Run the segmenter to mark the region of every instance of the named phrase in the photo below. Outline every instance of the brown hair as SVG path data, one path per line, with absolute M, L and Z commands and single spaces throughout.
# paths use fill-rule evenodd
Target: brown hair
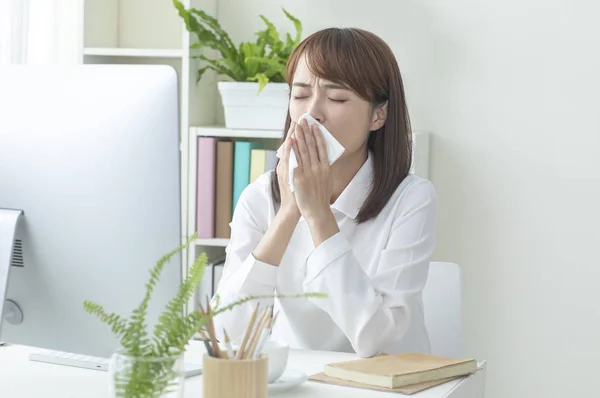
M 385 206 L 399 185 L 409 173 L 412 160 L 412 136 L 402 81 L 397 61 L 388 45 L 376 35 L 364 30 L 353 28 L 330 28 L 316 32 L 302 41 L 290 56 L 286 66 L 286 79 L 291 88 L 295 71 L 300 58 L 306 56 L 307 64 L 312 73 L 316 76 L 348 87 L 359 96 L 374 106 L 380 106 L 388 102 L 387 122 L 379 130 L 370 132 L 367 145 L 372 154 L 373 166 L 373 180 L 370 191 L 356 218 L 357 222 L 361 223 L 377 216 Z M 272 198 L 276 204 L 280 204 L 280 192 L 276 170 L 271 183 Z M 282 143 L 291 123 L 291 118 L 288 110 Z

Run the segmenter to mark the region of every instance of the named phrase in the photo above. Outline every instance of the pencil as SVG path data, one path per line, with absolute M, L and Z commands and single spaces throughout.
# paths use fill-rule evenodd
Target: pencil
M 260 303 L 257 303 L 255 309 L 252 314 L 248 324 L 241 344 L 235 359 L 242 359 L 244 355 L 245 349 L 245 347 L 248 342 L 249 337 L 253 328 L 259 308 Z
M 252 359 L 256 350 L 257 345 L 264 328 L 269 321 L 269 312 L 270 312 L 269 308 L 266 308 L 252 338 L 251 343 L 247 352 L 246 358 Z
M 212 349 L 213 352 L 215 357 L 219 358 L 221 357 L 221 353 L 216 339 L 216 335 L 215 333 L 213 319 L 211 315 L 210 316 L 211 310 L 210 303 L 211 302 L 207 301 L 206 308 L 209 315 L 208 328 L 209 336 L 211 341 Z
M 201 339 L 203 342 L 205 346 L 207 353 L 209 356 L 213 356 L 213 353 L 209 343 L 210 339 L 207 336 L 205 330 L 201 327 L 198 332 L 199 332 Z M 205 311 L 204 313 L 204 309 L 200 304 L 200 308 L 199 312 L 200 312 L 202 316 L 206 316 Z
M 228 335 L 225 329 L 223 329 L 225 345 L 226 345 L 228 359 L 233 359 L 234 357 L 234 355 L 231 343 Z
M 279 312 L 280 311 L 277 311 L 274 316 L 271 320 L 270 325 L 269 323 L 269 327 L 272 331 L 272 329 L 277 319 Z
M 272 313 L 272 308 L 271 313 L 266 326 L 262 331 L 257 345 L 254 354 L 253 359 L 259 358 L 270 335 L 272 330 L 273 325 L 278 313 L 273 318 Z

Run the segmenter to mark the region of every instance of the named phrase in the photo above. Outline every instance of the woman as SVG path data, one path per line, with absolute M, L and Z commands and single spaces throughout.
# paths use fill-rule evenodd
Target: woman
M 268 172 L 246 188 L 240 198 L 231 223 L 231 235 L 223 277 L 217 291 L 220 306 L 250 295 L 286 295 L 310 292 L 326 292 L 327 298 L 275 299 L 275 312 L 280 311 L 271 338 L 295 348 L 355 352 L 363 358 L 383 352 L 431 351 L 425 326 L 421 293 L 427 278 L 430 257 L 434 251 L 437 204 L 435 191 L 430 182 L 409 173 L 411 162 L 411 132 L 399 68 L 391 50 L 378 36 L 364 30 L 332 28 L 320 31 L 305 39 L 289 58 L 286 74 L 291 91 L 282 156 L 275 171 Z M 225 328 L 231 338 L 240 340 L 255 304 L 249 303 L 214 318 L 219 337 Z M 305 118 L 299 121 L 306 112 L 327 128 L 346 150 L 330 167 L 323 137 L 318 128 L 309 128 Z M 288 159 L 293 149 L 299 163 L 293 174 L 294 192 L 288 186 Z

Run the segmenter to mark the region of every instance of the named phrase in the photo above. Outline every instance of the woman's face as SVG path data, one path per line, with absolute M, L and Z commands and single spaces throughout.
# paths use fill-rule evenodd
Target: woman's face
M 305 57 L 301 57 L 295 71 L 292 86 L 289 110 L 292 121 L 298 122 L 303 113 L 308 113 L 326 127 L 331 134 L 338 140 L 345 149 L 344 158 L 365 149 L 368 137 L 370 131 L 379 129 L 385 121 L 381 111 L 374 112 L 370 103 L 361 98 L 351 90 L 337 84 L 319 78 L 312 74 L 307 65 Z

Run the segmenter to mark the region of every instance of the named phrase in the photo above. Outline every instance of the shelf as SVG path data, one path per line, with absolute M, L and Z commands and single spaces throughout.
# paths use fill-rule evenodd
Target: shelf
M 199 246 L 206 246 L 221 247 L 225 247 L 229 243 L 229 239 L 213 238 L 215 239 L 197 239 L 196 241 L 196 245 Z
M 193 136 L 225 137 L 232 138 L 249 138 L 272 139 L 281 139 L 282 135 L 282 131 L 274 130 L 262 130 L 240 129 L 230 129 L 223 127 L 216 126 L 212 127 L 191 127 L 190 131 Z
M 90 47 L 84 48 L 83 55 L 94 56 L 127 57 L 164 58 L 181 58 L 184 52 L 180 49 L 155 49 L 133 48 L 103 48 Z

